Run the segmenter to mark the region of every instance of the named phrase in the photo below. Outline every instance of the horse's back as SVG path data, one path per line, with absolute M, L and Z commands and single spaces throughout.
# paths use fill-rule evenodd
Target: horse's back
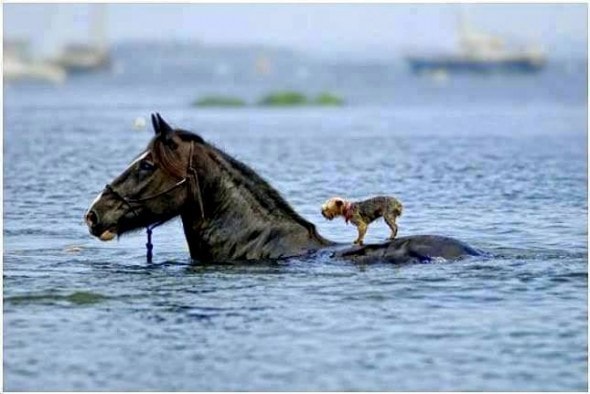
M 416 235 L 397 238 L 387 242 L 376 244 L 369 244 L 359 247 L 350 248 L 343 251 L 336 252 L 334 256 L 365 263 L 380 262 L 403 263 L 417 261 L 429 261 L 433 259 L 440 258 L 447 260 L 454 260 L 469 256 L 474 256 L 481 255 L 482 253 L 465 243 L 450 237 L 434 235 Z

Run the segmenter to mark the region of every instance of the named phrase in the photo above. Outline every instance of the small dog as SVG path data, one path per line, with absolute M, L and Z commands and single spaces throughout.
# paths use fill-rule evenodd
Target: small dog
M 398 228 L 396 222 L 396 218 L 401 216 L 403 208 L 401 202 L 392 197 L 382 196 L 378 196 L 363 201 L 355 202 L 351 202 L 339 197 L 335 197 L 328 200 L 322 205 L 321 212 L 324 217 L 331 220 L 338 216 L 344 216 L 346 223 L 351 222 L 357 226 L 358 233 L 358 237 L 353 244 L 363 245 L 363 240 L 367 230 L 368 225 L 379 217 L 383 217 L 385 221 L 392 231 L 389 239 L 393 239 L 397 236 Z

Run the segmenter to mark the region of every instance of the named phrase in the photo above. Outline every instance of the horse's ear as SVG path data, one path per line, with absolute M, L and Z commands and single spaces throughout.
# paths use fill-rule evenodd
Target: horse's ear
M 174 131 L 172 127 L 158 114 L 160 113 L 156 113 L 151 115 L 152 121 L 156 136 L 158 138 L 162 141 L 169 147 L 172 149 L 176 149 L 177 145 L 173 140 L 172 137 Z
M 155 115 L 156 114 L 151 114 L 151 119 L 153 128 L 156 135 L 160 134 L 159 133 L 159 127 L 158 120 Z
M 152 125 L 154 129 L 155 134 L 157 135 L 161 135 L 167 138 L 173 131 L 172 127 L 158 114 L 160 113 L 156 113 L 151 115 Z
M 156 133 L 156 137 L 161 137 L 164 142 L 168 143 L 172 141 L 172 134 L 174 131 L 166 121 L 161 117 L 159 113 L 156 112 L 155 114 L 152 114 L 152 125 L 154 129 L 154 133 Z
M 161 134 L 166 136 L 172 133 L 173 131 L 172 127 L 166 123 L 166 121 L 158 114 L 160 113 L 156 113 L 156 115 L 158 122 Z

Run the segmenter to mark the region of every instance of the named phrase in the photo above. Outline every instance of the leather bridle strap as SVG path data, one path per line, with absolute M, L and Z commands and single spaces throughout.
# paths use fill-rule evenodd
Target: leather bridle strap
M 198 202 L 201 214 L 201 218 L 203 219 L 205 218 L 202 198 L 200 186 L 198 178 L 198 174 L 196 170 L 192 165 L 193 153 L 194 143 L 191 143 L 191 147 L 189 159 L 189 164 L 187 169 L 187 173 L 191 175 L 194 181 L 194 186 L 195 190 L 193 192 Z M 190 188 L 190 182 L 189 185 Z
M 147 197 L 139 198 L 133 198 L 125 197 L 109 184 L 105 185 L 105 190 L 109 191 L 128 206 L 130 210 L 135 216 L 139 216 L 134 208 L 132 204 L 147 201 L 162 196 L 171 192 L 182 185 L 187 184 L 190 189 L 191 185 L 191 181 L 187 183 L 187 179 L 191 178 L 193 179 L 194 187 L 193 193 L 197 200 L 201 214 L 202 219 L 205 218 L 202 198 L 200 186 L 196 169 L 192 165 L 194 145 L 194 142 L 191 142 L 191 147 L 189 155 L 189 161 L 187 169 L 187 175 L 182 179 L 170 187 L 163 191 Z M 147 259 L 148 263 L 152 263 L 152 255 L 153 245 L 151 241 L 152 231 L 154 228 L 162 224 L 164 222 L 158 222 L 146 227 L 147 235 L 147 241 L 146 245 L 147 251 Z
M 131 207 L 131 203 L 137 203 L 147 201 L 161 196 L 167 194 L 183 184 L 187 181 L 187 178 L 185 177 L 167 189 L 163 191 L 147 197 L 139 198 L 132 198 L 126 197 L 122 195 L 118 192 L 109 184 L 106 185 L 105 188 L 117 196 L 120 200 L 124 201 L 127 205 Z

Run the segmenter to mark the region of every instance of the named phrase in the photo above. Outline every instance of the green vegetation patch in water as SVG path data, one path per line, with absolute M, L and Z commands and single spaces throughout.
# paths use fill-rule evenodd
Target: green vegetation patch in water
M 202 98 L 198 100 L 193 103 L 194 106 L 203 107 L 242 107 L 246 105 L 245 101 L 237 97 L 225 96 L 218 95 L 214 96 L 207 96 Z
M 326 92 L 322 92 L 315 98 L 313 102 L 315 105 L 324 106 L 343 106 L 344 104 L 344 100 L 340 97 L 332 93 Z
M 259 106 L 272 107 L 287 107 L 310 106 L 342 106 L 346 102 L 339 96 L 329 92 L 322 92 L 314 98 L 309 98 L 300 92 L 287 90 L 285 91 L 277 91 L 269 93 L 261 98 L 257 103 Z M 194 102 L 192 106 L 201 107 L 243 107 L 249 105 L 246 101 L 238 97 L 220 95 L 204 96 Z
M 302 94 L 294 91 L 281 91 L 268 94 L 259 101 L 259 105 L 264 106 L 298 106 L 307 105 L 308 101 L 306 97 Z

